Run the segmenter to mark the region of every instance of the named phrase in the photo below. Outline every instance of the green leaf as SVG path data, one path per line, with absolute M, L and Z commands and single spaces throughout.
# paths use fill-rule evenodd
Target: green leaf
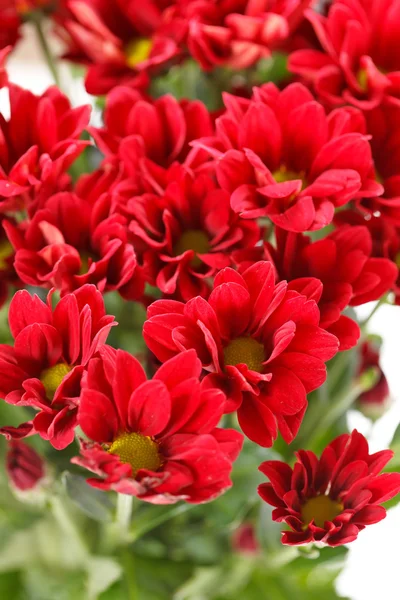
M 97 521 L 104 522 L 109 522 L 113 521 L 114 507 L 109 495 L 88 485 L 84 477 L 65 472 L 62 476 L 62 480 L 67 494 L 72 502 L 83 512 L 88 516 Z

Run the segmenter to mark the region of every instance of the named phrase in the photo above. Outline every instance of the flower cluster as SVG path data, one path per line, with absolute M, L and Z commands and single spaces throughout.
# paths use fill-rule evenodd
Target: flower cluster
M 94 95 L 106 94 L 101 127 L 90 124 L 90 107 L 74 107 L 56 86 L 37 96 L 9 82 L 4 62 L 17 39 L 21 17 L 51 9 L 47 2 L 10 3 L 11 9 L 0 9 L 0 85 L 9 91 L 10 115 L 0 115 L 0 304 L 7 304 L 12 344 L 0 344 L 0 395 L 7 404 L 23 407 L 31 417 L 18 426 L 4 425 L 0 430 L 9 443 L 7 468 L 15 488 L 32 489 L 46 472 L 39 456 L 20 439 L 36 434 L 60 451 L 79 442 L 72 462 L 95 474 L 87 482 L 95 488 L 131 495 L 153 504 L 210 502 L 230 487 L 232 466 L 245 442 L 270 449 L 280 435 L 285 446 L 294 441 L 307 414 L 309 394 L 325 385 L 329 360 L 342 361 L 340 353 L 352 349 L 360 355 L 353 377 L 358 383 L 371 368 L 380 376 L 369 389 L 360 390 L 358 405 L 383 405 L 390 392 L 376 352 L 349 309 L 389 296 L 400 305 L 400 65 L 397 41 L 400 15 L 396 0 L 333 0 L 325 15 L 316 12 L 310 0 L 65 0 L 51 7 L 56 30 L 66 44 L 66 57 L 87 66 L 85 89 Z M 259 469 L 271 480 L 258 488 L 262 499 L 274 506 L 273 519 L 291 527 L 282 537 L 286 544 L 321 542 L 333 546 L 354 540 L 362 528 L 385 517 L 384 502 L 400 492 L 400 474 L 378 474 L 392 456 L 389 449 L 370 456 L 366 439 L 357 432 L 341 435 L 327 445 L 319 460 L 312 451 L 299 450 L 294 468 L 282 461 L 265 461 Z M 234 72 L 256 73 L 260 59 L 273 60 L 276 51 L 285 56 L 295 78 L 263 82 L 240 95 L 224 92 L 219 111 L 212 111 L 199 100 L 155 94 L 151 84 L 192 57 L 211 79 L 223 71 L 234 87 Z M 117 347 L 112 329 L 117 323 L 107 310 L 110 296 L 116 303 L 136 302 L 148 309 L 142 332 L 148 350 L 139 357 Z M 83 152 L 96 164 L 91 171 L 72 176 L 70 168 Z

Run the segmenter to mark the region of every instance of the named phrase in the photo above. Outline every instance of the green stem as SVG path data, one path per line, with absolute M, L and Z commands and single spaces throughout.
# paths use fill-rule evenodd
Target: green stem
M 139 525 L 135 524 L 131 531 L 132 531 L 133 540 L 136 541 L 145 534 L 154 529 L 163 523 L 195 507 L 191 504 L 181 504 L 173 506 L 170 510 L 167 510 L 148 520 L 144 517 Z
M 364 332 L 373 316 L 374 316 L 381 306 L 387 302 L 388 295 L 386 293 L 385 295 L 381 297 L 379 301 L 376 304 L 366 319 L 360 323 L 360 327 L 363 332 Z
M 32 14 L 31 19 L 36 31 L 37 38 L 38 40 L 47 64 L 56 85 L 60 88 L 60 81 L 58 72 L 53 55 L 48 44 L 43 30 L 42 23 L 42 19 L 40 14 Z
M 363 391 L 365 391 L 365 386 L 358 382 L 357 383 L 346 389 L 338 401 L 332 403 L 326 412 L 320 419 L 312 434 L 307 441 L 308 447 L 312 448 L 315 443 L 319 441 L 320 436 L 324 434 L 338 419 L 344 415 Z
M 125 534 L 129 528 L 131 521 L 132 516 L 133 500 L 133 495 L 119 494 L 118 493 L 117 502 L 116 522 L 118 525 L 118 527 L 123 534 Z
M 120 561 L 124 571 L 126 585 L 128 594 L 127 596 L 127 600 L 139 600 L 139 593 L 136 580 L 135 573 L 134 555 L 132 551 L 128 551 L 130 550 L 126 548 L 122 550 L 121 555 Z

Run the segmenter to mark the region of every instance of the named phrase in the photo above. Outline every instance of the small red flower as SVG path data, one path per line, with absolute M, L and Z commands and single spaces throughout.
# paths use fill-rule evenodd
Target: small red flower
M 185 0 L 178 2 L 174 2 L 172 7 L 166 11 L 163 33 L 175 36 L 181 45 L 186 45 L 192 57 L 198 61 L 203 69 L 209 70 L 217 66 L 223 66 L 235 69 L 242 69 L 252 66 L 261 58 L 269 57 L 273 49 L 280 47 L 302 22 L 305 10 L 311 4 L 311 0 L 232 0 L 228 2 L 221 0 L 212 1 L 206 0 Z
M 169 184 L 163 196 L 148 194 L 132 198 L 125 207 L 132 220 L 129 228 L 133 235 L 133 242 L 141 264 L 150 284 L 157 287 L 165 294 L 186 301 L 198 295 L 206 297 L 210 291 L 210 279 L 221 269 L 232 264 L 231 253 L 236 249 L 254 246 L 260 239 L 260 230 L 256 223 L 242 220 L 231 210 L 229 194 L 216 186 L 212 178 L 207 175 L 194 176 L 182 170 L 180 176 L 173 182 Z
M 157 71 L 177 54 L 177 46 L 171 38 L 158 36 L 157 31 L 161 24 L 163 8 L 169 4 L 168 0 L 95 0 L 69 0 L 65 2 L 66 11 L 58 17 L 59 32 L 68 46 L 68 51 L 65 57 L 75 62 L 87 64 L 89 66 L 85 81 L 87 90 L 90 94 L 99 95 L 105 94 L 120 84 L 145 89 L 149 82 L 149 74 Z
M 276 246 L 269 243 L 265 245 L 264 258 L 272 260 L 276 268 L 279 280 L 288 280 L 290 288 L 306 294 L 317 302 L 321 313 L 320 325 L 340 339 L 340 350 L 347 350 L 357 343 L 359 336 L 359 329 L 356 323 L 348 317 L 341 314 L 347 306 L 358 306 L 377 299 L 392 288 L 397 277 L 398 269 L 393 262 L 385 258 L 374 258 L 373 253 L 373 242 L 367 226 L 343 226 L 329 234 L 325 238 L 314 242 L 306 235 L 289 232 L 275 228 Z M 323 288 L 317 286 L 313 291 L 310 287 L 310 277 L 312 283 L 319 279 L 322 283 Z
M 226 112 L 216 120 L 216 137 L 197 141 L 194 145 L 208 150 L 216 160 L 216 173 L 219 184 L 231 194 L 231 204 L 233 209 L 245 218 L 269 217 L 275 225 L 287 230 L 297 232 L 320 229 L 331 222 L 336 208 L 342 206 L 353 199 L 379 196 L 384 189 L 375 179 L 371 149 L 367 136 L 349 130 L 350 115 L 347 110 L 338 110 L 327 116 L 324 109 L 304 86 L 295 83 L 280 92 L 272 83 L 253 90 L 253 97 L 248 99 L 225 95 Z
M 205 105 L 198 101 L 177 101 L 173 96 L 165 95 L 152 102 L 144 99 L 134 90 L 124 87 L 116 87 L 107 97 L 103 128 L 91 128 L 90 131 L 101 151 L 109 158 L 117 156 L 125 168 L 126 176 L 136 181 L 139 188 L 162 193 L 166 179 L 166 170 L 176 161 L 183 163 L 188 167 L 195 168 L 203 161 L 208 159 L 207 153 L 201 150 L 190 148 L 189 143 L 196 138 L 212 135 L 214 130 L 212 120 Z
M 286 523 L 291 530 L 283 532 L 282 543 L 292 545 L 320 542 L 333 546 L 345 544 L 355 540 L 362 529 L 385 518 L 387 512 L 380 504 L 392 498 L 400 492 L 400 473 L 379 473 L 394 454 L 389 449 L 369 455 L 368 443 L 363 435 L 354 430 L 351 435 L 345 434 L 338 437 L 327 446 L 319 459 L 310 451 L 301 450 L 296 453 L 297 459 L 293 469 L 287 464 L 279 461 L 267 461 L 260 466 L 260 470 L 269 478 L 270 482 L 261 484 L 258 489 L 262 500 L 277 508 L 272 513 L 273 520 Z
M 73 441 L 82 374 L 90 359 L 105 342 L 110 329 L 114 323 L 113 317 L 105 314 L 103 297 L 94 286 L 86 285 L 73 293 L 66 295 L 52 312 L 50 292 L 47 305 L 35 295 L 33 297 L 25 290 L 17 292 L 11 302 L 9 310 L 9 320 L 11 332 L 15 340 L 14 346 L 0 345 L 0 395 L 7 403 L 25 406 L 31 406 L 39 411 L 32 423 L 26 423 L 15 429 L 6 426 L 0 430 L 8 438 L 18 438 L 38 432 L 43 439 L 49 440 L 56 449 L 63 449 Z
M 82 392 L 77 420 L 83 431 L 93 442 L 81 442 L 81 456 L 72 461 L 90 470 L 100 477 L 89 479 L 87 483 L 98 488 L 136 496 L 143 500 L 156 504 L 168 504 L 183 500 L 192 503 L 211 501 L 231 486 L 230 475 L 232 464 L 241 450 L 242 436 L 234 430 L 216 428 L 222 415 L 225 398 L 221 391 L 200 382 L 201 364 L 194 351 L 188 351 L 166 362 L 149 382 L 139 362 L 126 352 L 105 346 L 99 351 L 100 357 L 90 361 Z
M 45 475 L 44 461 L 41 457 L 33 448 L 22 442 L 17 440 L 11 440 L 8 444 L 8 448 L 6 458 L 6 470 L 11 483 L 19 490 L 24 491 L 29 490 L 35 487 Z
M 338 349 L 338 339 L 319 327 L 320 314 L 315 302 L 293 290 L 288 290 L 286 281 L 275 285 L 273 264 L 258 261 L 241 274 L 229 268 L 224 269 L 215 276 L 214 287 L 208 301 L 198 296 L 185 304 L 169 300 L 157 300 L 148 309 L 148 320 L 144 323 L 143 335 L 149 348 L 161 362 L 189 348 L 194 348 L 208 374 L 206 379 L 212 386 L 222 388 L 227 397 L 225 412 L 238 411 L 238 419 L 243 432 L 252 440 L 265 447 L 272 446 L 279 429 L 286 442 L 291 442 L 298 432 L 307 404 L 307 393 L 322 385 L 326 377 L 325 362 L 334 356 Z
M 374 420 L 382 416 L 388 408 L 390 403 L 390 392 L 388 382 L 380 364 L 380 351 L 379 342 L 372 336 L 361 345 L 360 352 L 360 363 L 358 373 L 361 375 L 371 369 L 374 369 L 377 373 L 377 380 L 375 385 L 370 389 L 362 393 L 357 400 L 357 408 L 366 416 Z
M 0 121 L 0 211 L 18 210 L 26 207 L 30 210 L 35 210 L 40 192 L 45 196 L 60 188 L 66 171 L 87 145 L 89 143 L 78 139 L 88 123 L 90 114 L 90 106 L 71 108 L 68 99 L 55 87 L 49 88 L 41 97 L 10 83 L 9 85 L 11 116 L 8 122 L 3 117 Z
M 332 0 L 327 17 L 311 10 L 306 11 L 306 15 L 310 21 L 321 45 L 321 50 L 306 49 L 294 52 L 289 58 L 289 69 L 312 83 L 317 95 L 323 102 L 332 107 L 349 103 L 366 110 L 376 107 L 385 99 L 392 103 L 400 106 L 400 54 L 398 50 L 398 43 L 400 32 L 400 6 L 397 0 Z
M 256 555 L 260 553 L 261 549 L 260 545 L 257 539 L 254 525 L 251 522 L 240 524 L 240 526 L 234 532 L 232 539 L 232 546 L 234 550 L 239 553 L 245 555 Z
M 17 226 L 8 223 L 4 224 L 9 238 L 15 249 L 15 269 L 23 282 L 30 285 L 61 289 L 61 295 L 79 288 L 88 283 L 96 285 L 101 292 L 117 290 L 122 294 L 131 298 L 140 298 L 143 292 L 143 278 L 137 266 L 136 255 L 133 247 L 128 241 L 127 221 L 124 216 L 110 213 L 112 202 L 111 194 L 102 192 L 102 185 L 85 193 L 86 180 L 82 179 L 82 185 L 78 182 L 75 193 L 69 192 L 58 193 L 47 200 L 44 207 L 36 212 L 31 221 L 25 221 Z

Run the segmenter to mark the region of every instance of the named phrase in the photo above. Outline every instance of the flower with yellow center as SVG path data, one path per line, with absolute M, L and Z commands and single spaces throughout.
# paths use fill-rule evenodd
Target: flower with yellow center
M 193 250 L 196 254 L 191 261 L 191 266 L 198 267 L 201 265 L 201 261 L 197 254 L 206 254 L 210 248 L 209 240 L 206 234 L 200 230 L 187 230 L 182 235 L 174 246 L 174 255 L 178 256 L 188 250 Z
M 72 367 L 65 363 L 58 363 L 58 364 L 43 370 L 40 376 L 40 380 L 45 388 L 46 396 L 49 400 L 53 400 L 56 391 L 64 378 L 72 369 Z
M 264 347 L 261 343 L 250 337 L 240 337 L 231 341 L 224 349 L 224 357 L 225 365 L 235 366 L 242 363 L 246 364 L 251 371 L 262 372 L 263 368 L 263 363 L 265 359 L 265 354 Z
M 146 469 L 152 471 L 156 471 L 161 467 L 163 462 L 159 452 L 158 444 L 150 437 L 137 433 L 131 433 L 125 432 L 117 437 L 108 449 L 109 453 L 117 455 L 122 463 L 131 464 L 133 477 L 135 477 L 140 469 Z
M 14 251 L 13 247 L 8 240 L 2 240 L 0 243 L 0 270 L 4 270 L 9 268 L 8 259 L 13 255 Z
M 126 63 L 129 68 L 134 68 L 140 63 L 148 59 L 150 56 L 152 48 L 152 40 L 144 38 L 138 38 L 140 39 L 133 40 L 126 45 L 125 50 Z
M 331 521 L 344 511 L 344 507 L 342 503 L 331 499 L 328 495 L 320 495 L 309 499 L 301 506 L 301 518 L 304 523 L 303 528 L 307 529 L 312 520 L 317 527 L 324 528 L 326 521 Z

